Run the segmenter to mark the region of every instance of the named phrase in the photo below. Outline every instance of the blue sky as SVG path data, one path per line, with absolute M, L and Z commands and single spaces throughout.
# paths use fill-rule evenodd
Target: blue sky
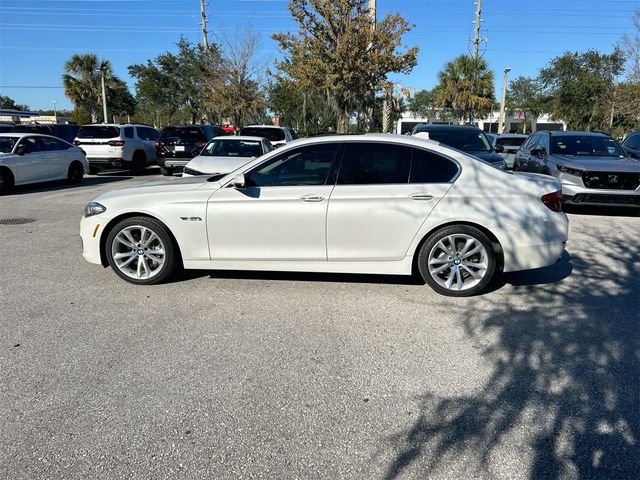
M 133 86 L 126 67 L 134 63 L 142 63 L 164 51 L 173 49 L 181 34 L 194 42 L 200 41 L 199 18 L 199 0 L 0 0 L 0 93 L 35 108 L 50 109 L 54 99 L 58 108 L 72 108 L 63 91 L 61 78 L 64 62 L 74 53 L 93 52 L 110 60 L 117 75 Z M 511 76 L 533 75 L 552 58 L 565 52 L 595 49 L 608 52 L 624 33 L 635 33 L 631 20 L 634 10 L 640 9 L 640 0 L 483 0 L 483 35 L 487 40 L 481 49 L 500 83 L 504 67 L 512 67 Z M 472 34 L 475 8 L 473 0 L 378 0 L 378 18 L 391 11 L 398 11 L 416 27 L 404 38 L 407 46 L 419 45 L 421 50 L 418 65 L 410 75 L 394 77 L 395 81 L 417 89 L 430 88 L 435 84 L 438 70 L 449 60 L 459 54 L 469 52 L 469 39 Z M 238 29 L 250 27 L 257 32 L 261 41 L 261 60 L 267 65 L 279 55 L 277 46 L 270 38 L 272 33 L 294 30 L 295 26 L 287 10 L 287 0 L 208 0 L 210 41 L 215 41 L 216 35 L 230 35 Z

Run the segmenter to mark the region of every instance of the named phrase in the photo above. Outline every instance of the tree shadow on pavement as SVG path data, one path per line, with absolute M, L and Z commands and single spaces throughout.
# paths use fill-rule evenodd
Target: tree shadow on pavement
M 593 237 L 590 241 L 595 251 L 573 253 L 570 262 L 579 282 L 568 282 L 522 288 L 527 296 L 527 309 L 518 303 L 519 289 L 500 298 L 500 302 L 482 302 L 479 297 L 460 307 L 474 316 L 461 314 L 466 335 L 481 348 L 481 357 L 492 365 L 491 376 L 476 394 L 457 398 L 443 398 L 428 392 L 421 397 L 419 418 L 408 429 L 390 438 L 394 459 L 388 467 L 386 478 L 391 479 L 419 472 L 426 477 L 434 475 L 450 461 L 465 453 L 478 460 L 473 476 L 495 477 L 492 468 L 502 449 L 510 448 L 528 458 L 521 476 L 531 478 L 640 478 L 640 329 L 638 324 L 640 303 L 640 243 L 611 239 L 604 245 Z

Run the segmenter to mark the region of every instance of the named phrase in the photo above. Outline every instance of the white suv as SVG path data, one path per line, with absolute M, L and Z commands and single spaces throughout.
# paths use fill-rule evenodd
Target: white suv
M 292 128 L 270 125 L 250 125 L 242 128 L 239 135 L 246 136 L 260 137 L 268 139 L 273 147 L 277 148 L 298 138 L 297 133 Z
M 89 164 L 89 173 L 94 174 L 98 173 L 101 169 L 113 167 L 123 167 L 139 173 L 149 164 L 157 161 L 155 142 L 159 137 L 159 132 L 153 128 L 145 125 L 127 124 L 95 124 L 83 126 L 79 131 L 73 143 L 84 150 Z

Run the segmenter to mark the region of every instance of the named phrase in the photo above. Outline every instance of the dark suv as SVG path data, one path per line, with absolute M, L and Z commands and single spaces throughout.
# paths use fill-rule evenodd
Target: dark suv
M 499 153 L 504 152 L 504 147 L 498 146 L 494 149 L 491 142 L 483 131 L 474 126 L 460 125 L 426 124 L 420 124 L 415 127 L 410 134 L 414 135 L 422 133 L 428 135 L 429 139 L 448 146 L 455 148 L 475 157 L 500 169 L 506 170 L 506 162 Z
M 514 163 L 514 170 L 546 174 L 558 178 L 562 185 L 564 203 L 600 205 L 605 204 L 623 206 L 640 206 L 640 160 L 630 158 L 622 147 L 611 137 L 605 133 L 574 131 L 539 131 L 529 137 L 517 153 Z
M 198 155 L 201 150 L 212 138 L 226 134 L 223 128 L 216 125 L 180 125 L 176 126 L 168 126 L 163 129 L 161 133 L 160 138 L 156 143 L 156 148 L 158 160 L 163 175 L 172 175 L 173 173 L 182 171 L 185 165 L 193 158 Z
M 80 128 L 80 125 L 66 124 L 18 124 L 13 127 L 12 132 L 19 133 L 31 133 L 49 135 L 62 139 L 72 144 Z

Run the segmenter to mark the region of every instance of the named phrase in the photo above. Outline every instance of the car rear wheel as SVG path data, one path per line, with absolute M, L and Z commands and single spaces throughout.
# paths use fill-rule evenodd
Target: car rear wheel
M 69 183 L 75 184 L 79 183 L 83 180 L 84 172 L 84 168 L 80 162 L 74 161 L 69 166 L 67 179 Z
M 0 171 L 0 195 L 3 195 L 9 193 L 13 190 L 14 186 L 14 178 L 12 172 L 7 168 L 2 168 Z
M 167 229 L 162 223 L 155 219 L 147 217 L 133 217 L 119 222 L 109 233 L 106 243 L 106 252 L 108 261 L 115 273 L 128 282 L 141 285 L 150 285 L 162 282 L 175 272 L 179 264 L 178 251 Z
M 496 266 L 496 254 L 492 244 L 485 234 L 476 228 L 464 225 L 454 225 L 439 230 L 432 234 L 423 245 L 418 255 L 418 267 L 422 277 L 435 291 L 443 295 L 461 297 L 475 295 L 484 289 L 491 280 L 495 272 Z
M 131 171 L 137 174 L 141 174 L 145 170 L 147 161 L 146 160 L 146 155 L 139 151 L 134 153 L 131 164 Z

